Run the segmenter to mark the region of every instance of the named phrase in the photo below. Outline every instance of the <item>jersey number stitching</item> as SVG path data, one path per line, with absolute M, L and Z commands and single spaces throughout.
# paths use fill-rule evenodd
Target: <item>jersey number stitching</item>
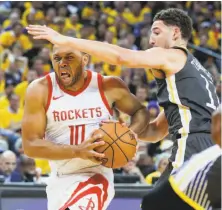
M 205 80 L 206 84 L 206 88 L 208 92 L 210 100 L 210 103 L 208 103 L 207 101 L 206 106 L 212 108 L 214 110 L 216 110 L 216 107 L 214 103 L 214 98 L 213 100 L 212 94 L 209 88 L 209 83 L 207 79 L 206 80 L 206 76 L 205 78 L 201 73 L 201 77 Z
M 69 125 L 70 131 L 70 145 L 76 145 L 80 144 L 84 141 L 85 137 L 85 125 L 77 125 L 75 126 L 71 125 L 70 127 Z

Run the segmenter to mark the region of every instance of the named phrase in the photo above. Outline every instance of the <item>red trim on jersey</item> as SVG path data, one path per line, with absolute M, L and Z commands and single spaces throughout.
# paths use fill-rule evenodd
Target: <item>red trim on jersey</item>
M 73 145 L 74 143 L 74 128 L 76 127 L 72 126 L 69 126 L 70 130 L 70 145 Z
M 81 143 L 84 141 L 85 137 L 85 125 L 82 125 L 82 132 L 81 139 Z
M 78 135 L 79 129 L 79 125 L 78 125 L 76 126 L 75 127 L 75 145 L 78 145 Z
M 73 96 L 76 96 L 83 92 L 88 86 L 89 85 L 92 78 L 92 72 L 89 70 L 85 71 L 87 72 L 87 78 L 83 86 L 79 90 L 75 91 L 68 90 L 66 89 L 58 82 L 57 77 L 56 78 L 57 83 L 62 91 L 64 91 L 64 92 Z
M 101 74 L 97 74 L 98 85 L 100 94 L 104 104 L 105 104 L 106 107 L 110 114 L 111 115 L 113 115 L 113 111 L 109 105 L 108 101 L 105 95 L 102 85 L 102 80 L 103 78 Z
M 48 82 L 48 92 L 47 103 L 45 109 L 46 113 L 48 109 L 49 108 L 52 96 L 52 82 L 49 74 L 45 76 Z
M 76 203 L 78 201 L 85 196 L 92 194 L 96 194 L 98 199 L 98 210 L 102 210 L 104 204 L 108 197 L 108 184 L 109 184 L 107 180 L 103 175 L 99 174 L 95 174 L 94 176 L 90 177 L 87 181 L 83 182 L 80 182 L 79 184 L 71 196 L 64 205 L 64 206 L 59 209 L 60 210 L 64 210 L 69 207 L 70 207 Z M 94 186 L 91 187 L 83 191 L 76 196 L 76 194 L 89 184 Z M 100 184 L 102 184 L 103 189 L 99 188 L 98 186 L 95 186 Z M 102 195 L 102 191 L 103 190 L 103 197 Z

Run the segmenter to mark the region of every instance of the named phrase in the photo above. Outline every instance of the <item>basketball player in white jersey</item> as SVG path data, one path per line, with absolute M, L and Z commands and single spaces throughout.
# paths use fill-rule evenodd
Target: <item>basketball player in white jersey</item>
M 113 111 L 113 107 L 131 116 L 131 125 L 129 126 L 134 132 L 138 134 L 143 131 L 144 127 L 149 122 L 147 111 L 131 93 L 121 79 L 114 77 L 104 77 L 94 72 L 84 69 L 89 59 L 88 55 L 67 46 L 63 47 L 54 46 L 53 51 L 52 61 L 55 72 L 37 80 L 30 84 L 27 90 L 25 101 L 25 107 L 22 125 L 22 135 L 24 151 L 29 157 L 48 159 L 51 167 L 51 175 L 46 189 L 48 200 L 48 210 L 105 210 L 114 196 L 113 170 L 102 166 L 98 159 L 104 157 L 104 154 L 96 153 L 94 149 L 104 144 L 100 136 L 91 137 L 94 130 L 98 129 L 101 121 L 112 118 Z M 99 143 L 94 141 L 100 139 Z

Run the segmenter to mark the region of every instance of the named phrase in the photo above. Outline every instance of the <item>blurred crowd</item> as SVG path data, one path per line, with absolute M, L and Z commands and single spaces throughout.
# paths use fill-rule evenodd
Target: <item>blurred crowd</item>
M 129 2 L 107 2 L 40 2 L 2 1 L 0 5 L 0 154 L 0 182 L 34 182 L 41 183 L 42 178 L 50 173 L 50 169 L 47 160 L 33 160 L 23 154 L 21 134 L 21 122 L 23 114 L 24 98 L 27 87 L 32 81 L 53 71 L 51 63 L 51 44 L 43 40 L 34 40 L 27 33 L 25 27 L 29 24 L 44 24 L 65 35 L 84 39 L 97 40 L 118 45 L 122 47 L 134 50 L 147 50 L 150 46 L 148 40 L 153 17 L 159 10 L 171 7 L 176 7 L 187 11 L 193 21 L 193 27 L 192 36 L 189 42 L 193 47 L 189 48 L 204 66 L 212 73 L 219 97 L 221 96 L 221 16 L 221 2 L 152 2 L 148 1 L 140 2 L 133 1 Z M 116 177 L 114 182 L 136 182 L 154 184 L 166 167 L 173 142 L 168 137 L 157 144 L 140 143 L 137 157 L 122 168 L 115 171 Z M 128 86 L 130 90 L 150 112 L 151 120 L 157 116 L 161 109 L 156 100 L 156 83 L 149 69 L 132 69 L 103 63 L 100 59 L 92 56 L 87 68 L 105 75 L 112 75 L 121 77 Z M 116 111 L 116 118 L 129 123 L 129 117 Z

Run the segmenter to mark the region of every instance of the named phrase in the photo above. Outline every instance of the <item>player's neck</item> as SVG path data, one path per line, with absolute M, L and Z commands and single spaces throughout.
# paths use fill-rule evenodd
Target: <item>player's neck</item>
M 178 47 L 185 48 L 186 50 L 187 46 L 187 42 L 185 40 L 179 39 L 181 40 L 176 40 L 174 43 L 173 42 L 171 47 Z
M 82 88 L 84 85 L 87 78 L 87 71 L 83 71 L 83 76 L 80 76 L 80 78 L 73 86 L 65 88 L 68 90 L 75 92 Z

